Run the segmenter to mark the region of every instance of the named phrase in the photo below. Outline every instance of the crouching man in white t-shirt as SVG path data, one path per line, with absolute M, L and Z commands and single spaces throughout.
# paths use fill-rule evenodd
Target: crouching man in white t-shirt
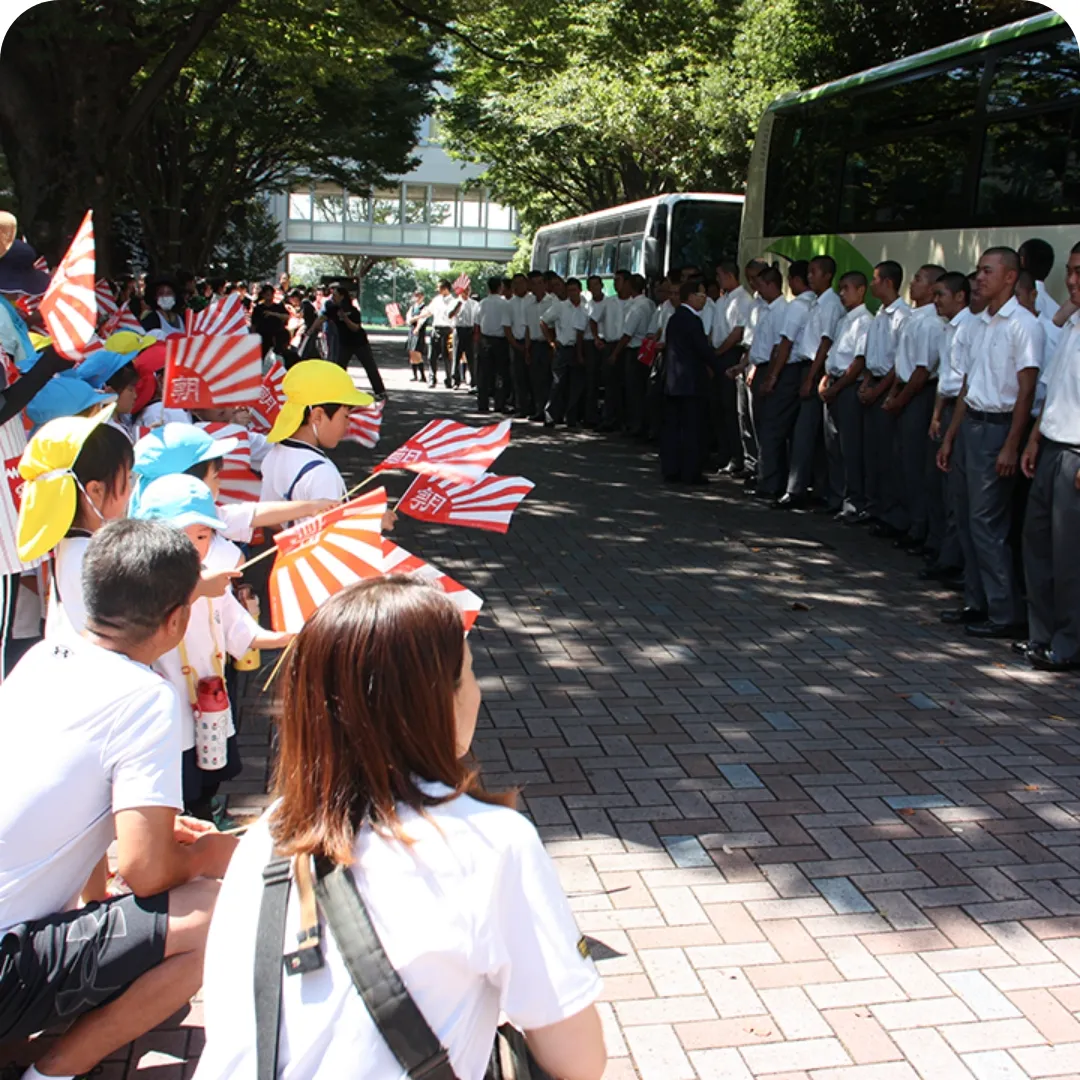
M 0 738 L 6 763 L 0 799 L 0 1043 L 24 1038 L 48 1028 L 68 1028 L 24 1076 L 70 1077 L 89 1070 L 108 1054 L 159 1024 L 185 1004 L 201 984 L 205 940 L 218 888 L 237 841 L 177 814 L 182 804 L 179 705 L 174 688 L 149 666 L 181 641 L 187 627 L 191 597 L 200 576 L 199 555 L 184 533 L 155 522 L 122 519 L 99 530 L 87 545 L 82 572 L 87 621 L 83 638 L 35 645 L 0 689 Z M 79 897 L 115 837 L 118 843 L 118 870 L 134 894 L 83 905 Z

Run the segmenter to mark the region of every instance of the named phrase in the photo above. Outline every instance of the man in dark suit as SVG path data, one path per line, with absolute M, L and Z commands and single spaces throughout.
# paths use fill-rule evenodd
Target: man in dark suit
M 679 306 L 667 324 L 663 379 L 664 403 L 660 456 L 662 477 L 669 483 L 703 484 L 707 482 L 701 471 L 704 452 L 703 429 L 709 381 L 713 376 L 714 352 L 709 343 L 700 315 L 707 298 L 704 282 L 698 278 L 686 281 L 679 288 Z

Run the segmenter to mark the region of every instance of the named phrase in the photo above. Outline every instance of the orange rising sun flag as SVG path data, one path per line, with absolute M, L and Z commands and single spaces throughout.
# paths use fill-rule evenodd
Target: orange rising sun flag
M 404 513 L 420 520 L 473 527 L 503 533 L 507 533 L 513 512 L 535 485 L 524 477 L 506 477 L 486 474 L 477 482 L 465 481 L 461 482 L 440 477 L 418 476 L 402 498 L 398 508 Z
M 94 336 L 98 318 L 98 305 L 95 290 L 95 252 L 92 211 L 88 211 L 68 250 L 53 276 L 39 308 L 57 353 L 77 363 L 82 360 L 85 347 Z
M 163 402 L 166 407 L 188 409 L 232 407 L 253 404 L 259 400 L 262 379 L 261 362 L 261 338 L 257 335 L 246 334 L 230 336 L 171 336 L 165 340 L 166 358 Z
M 368 448 L 374 447 L 379 441 L 380 437 L 381 425 L 385 401 L 374 401 L 371 405 L 356 408 L 350 412 L 347 432 L 343 441 L 351 441 Z
M 272 624 L 275 630 L 297 632 L 318 607 L 338 591 L 358 581 L 383 574 L 385 561 L 381 535 L 381 522 L 386 510 L 386 491 L 380 488 L 313 518 L 302 522 L 274 536 L 277 553 L 269 584 Z
M 478 481 L 510 442 L 511 421 L 507 420 L 495 425 L 478 428 L 470 427 L 448 419 L 435 419 L 428 424 L 374 468 L 374 472 L 403 469 L 423 474 L 434 474 L 464 480 Z
M 384 574 L 403 574 L 417 578 L 442 589 L 460 611 L 466 633 L 472 628 L 483 605 L 481 598 L 457 582 L 433 565 L 426 562 L 383 537 L 384 565 Z

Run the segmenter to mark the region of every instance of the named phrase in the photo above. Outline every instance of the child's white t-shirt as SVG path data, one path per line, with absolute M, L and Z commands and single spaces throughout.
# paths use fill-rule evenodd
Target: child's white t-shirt
M 179 647 L 159 658 L 153 666 L 175 687 L 180 698 L 182 750 L 186 751 L 195 745 L 194 719 L 192 709 L 192 686 L 197 684 L 199 679 L 223 672 L 228 655 L 237 658 L 244 656 L 261 627 L 230 590 L 216 598 L 200 597 L 193 602 L 187 631 L 184 638 L 184 646 L 192 672 L 192 684 L 184 673 Z M 231 723 L 227 735 L 236 733 Z M 215 663 L 215 653 L 220 653 L 220 660 Z
M 260 495 L 260 502 L 325 499 L 339 501 L 345 497 L 346 489 L 344 481 L 336 466 L 321 450 L 296 440 L 287 439 L 271 447 L 262 463 L 262 485 Z
M 86 612 L 82 588 L 81 569 L 90 536 L 86 535 L 65 536 L 55 548 L 51 562 L 51 577 L 45 624 L 45 637 L 51 639 L 59 638 L 66 640 L 80 637 L 86 623 Z

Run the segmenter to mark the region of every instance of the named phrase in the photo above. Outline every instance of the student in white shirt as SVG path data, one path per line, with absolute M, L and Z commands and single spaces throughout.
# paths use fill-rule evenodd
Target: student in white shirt
M 348 431 L 349 408 L 372 403 L 372 398 L 355 387 L 350 377 L 343 369 L 327 361 L 309 360 L 296 365 L 287 372 L 282 383 L 285 401 L 267 438 L 274 445 L 263 461 L 260 502 L 328 500 L 340 501 L 346 494 L 345 484 L 338 469 L 324 452 L 335 448 Z
M 438 386 L 438 368 L 441 359 L 444 369 L 445 387 L 452 388 L 452 373 L 450 349 L 455 317 L 461 309 L 463 303 L 462 299 L 453 295 L 451 282 L 445 278 L 439 281 L 436 294 L 426 308 L 419 314 L 423 317 L 431 316 L 432 326 L 428 344 L 428 360 L 431 370 L 431 387 Z
M 1010 534 L 1018 460 L 1028 427 L 1042 353 L 1042 331 L 1036 318 L 1018 303 L 1014 294 L 1020 268 L 1018 255 L 1012 248 L 996 247 L 985 250 L 976 269 L 975 293 L 988 303 L 978 317 L 979 332 L 973 343 L 969 367 L 955 414 L 938 453 L 938 467 L 948 470 L 958 427 L 963 424 L 971 536 L 974 558 L 965 568 L 965 607 L 942 613 L 943 622 L 965 626 L 967 634 L 980 638 L 1023 638 L 1024 610 L 1016 578 Z
M 1062 333 L 1062 328 L 1056 324 L 1053 316 L 1046 314 L 1039 314 L 1037 283 L 1029 271 L 1022 270 L 1018 277 L 1015 295 L 1022 306 L 1035 315 L 1043 332 L 1043 353 L 1033 406 L 1032 416 L 1036 420 L 1041 412 L 1046 393 L 1047 381 L 1049 377 L 1052 360 L 1056 352 Z
M 566 283 L 567 298 L 550 307 L 542 318 L 542 324 L 552 336 L 556 345 L 551 392 L 545 410 L 545 428 L 565 422 L 568 429 L 575 429 L 581 421 L 581 405 L 585 387 L 586 363 L 584 351 L 584 335 L 588 325 L 588 310 L 582 297 L 581 282 L 576 278 L 569 278 Z
M 650 368 L 640 363 L 638 357 L 639 351 L 649 335 L 655 306 L 645 293 L 646 281 L 641 274 L 632 274 L 629 279 L 630 300 L 624 309 L 622 335 L 615 347 L 613 355 L 615 365 L 622 368 L 624 376 L 623 399 L 626 433 L 644 439 L 647 429 L 646 398 Z
M 478 320 L 479 339 L 477 393 L 478 412 L 487 413 L 492 402 L 496 411 L 504 411 L 509 390 L 509 353 L 512 340 L 512 318 L 510 301 L 502 294 L 502 277 L 493 277 L 488 280 L 488 295 L 480 302 Z
M 966 355 L 969 324 L 973 317 L 970 280 L 964 273 L 948 272 L 934 284 L 934 304 L 945 325 L 939 344 L 938 382 L 934 410 L 929 427 L 930 447 L 936 456 L 944 433 L 949 428 L 966 369 Z M 919 572 L 919 579 L 934 581 L 955 581 L 962 575 L 965 553 L 970 547 L 967 509 L 966 474 L 958 467 L 963 455 L 957 448 L 952 469 L 947 475 L 935 468 L 936 486 L 932 476 L 928 490 L 928 513 L 932 538 L 936 527 L 940 529 L 940 541 L 934 545 L 937 551 L 935 562 Z
M 606 432 L 621 431 L 625 423 L 625 409 L 626 361 L 625 348 L 620 348 L 623 335 L 624 318 L 631 302 L 632 294 L 629 271 L 617 270 L 613 279 L 615 295 L 606 299 L 597 326 L 597 339 L 603 355 L 604 371 L 604 398 L 603 415 L 600 430 Z
M 605 297 L 603 279 L 597 275 L 591 275 L 587 281 L 588 294 L 584 297 L 588 314 L 588 324 L 585 335 L 586 381 L 584 396 L 584 425 L 596 429 L 600 423 L 600 395 L 604 382 L 604 371 L 605 367 L 600 326 L 603 322 L 604 307 L 610 301 L 617 302 L 615 297 Z
M 869 290 L 880 305 L 868 333 L 866 352 L 866 373 L 859 391 L 859 399 L 864 409 L 864 479 L 868 506 L 859 516 L 859 523 L 871 522 L 871 535 L 895 538 L 900 525 L 899 486 L 895 463 L 895 418 L 881 407 L 895 379 L 895 358 L 900 329 L 911 309 L 899 295 L 903 278 L 902 266 L 893 260 L 884 260 L 874 267 Z
M 1059 672 L 1080 668 L 1080 564 L 1075 556 L 1080 529 L 1080 312 L 1074 312 L 1067 322 L 1051 366 L 1045 403 L 1023 454 L 1021 464 L 1023 474 L 1033 481 L 1027 504 L 1023 536 L 1023 557 L 1027 590 L 1028 638 L 1024 653 L 1036 669 Z M 1066 282 L 1072 304 L 1080 303 L 1080 243 L 1071 249 L 1066 269 Z
M 285 672 L 274 804 L 242 840 L 221 892 L 209 940 L 203 992 L 207 1039 L 196 1080 L 238 1080 L 255 1075 L 256 1032 L 253 986 L 264 868 L 275 852 L 294 861 L 283 934 L 290 952 L 303 919 L 296 866 L 351 875 L 387 955 L 460 1080 L 483 1080 L 500 1014 L 522 1030 L 540 1067 L 563 1080 L 600 1080 L 606 1057 L 595 1001 L 602 987 L 535 828 L 510 808 L 510 798 L 485 794 L 467 760 L 481 699 L 459 613 L 442 592 L 412 579 L 392 577 L 361 582 L 336 594 L 314 614 L 297 636 Z M 324 916 L 316 929 L 322 966 L 291 977 L 280 963 L 279 1074 L 297 1080 L 392 1080 L 403 1073 L 355 989 Z M 310 782 L 316 751 L 319 783 Z
M 510 313 L 510 377 L 514 395 L 514 414 L 520 417 L 529 418 L 536 414 L 529 369 L 529 355 L 531 340 L 531 327 L 530 308 L 535 306 L 535 297 L 528 290 L 528 278 L 523 273 L 516 273 L 511 280 Z
M 198 685 L 201 679 L 216 676 L 224 681 L 224 665 L 228 656 L 238 659 L 250 649 L 283 649 L 294 635 L 263 630 L 229 589 L 218 597 L 198 597 L 192 602 L 189 621 L 181 643 L 155 661 L 155 668 L 174 686 L 180 699 L 180 721 L 184 807 L 199 818 L 211 818 L 210 802 L 222 782 L 237 776 L 241 766 L 230 709 L 220 761 L 208 766 L 196 746 L 196 715 L 198 708 Z M 225 528 L 225 522 L 218 517 L 212 492 L 201 480 L 186 474 L 171 474 L 151 481 L 141 493 L 135 515 L 138 519 L 160 521 L 187 534 L 203 563 L 207 558 L 213 537 Z
M 1045 281 L 1052 271 L 1055 257 L 1052 245 L 1040 238 L 1030 238 L 1019 245 L 1018 254 L 1022 270 L 1028 271 L 1034 279 L 1036 295 L 1035 302 L 1035 312 L 1037 316 L 1044 316 L 1052 320 L 1057 313 L 1060 306 L 1047 290 Z
M 846 312 L 838 324 L 825 363 L 825 372 L 819 386 L 819 395 L 823 405 L 825 442 L 829 465 L 830 506 L 837 510 L 836 520 L 846 524 L 853 524 L 866 503 L 863 475 L 863 433 L 862 410 L 858 400 L 858 384 L 864 372 L 867 335 L 873 319 L 864 304 L 868 281 L 862 272 L 853 270 L 842 274 L 838 284 L 838 296 Z
M 816 255 L 808 263 L 808 281 L 814 298 L 809 307 L 806 320 L 793 349 L 800 374 L 798 410 L 791 436 L 791 461 L 785 494 L 777 502 L 777 506 L 788 509 L 801 509 L 808 505 L 808 493 L 814 474 L 814 462 L 821 442 L 822 414 L 818 390 L 828 352 L 844 310 L 832 284 L 836 271 L 836 261 L 830 255 Z
M 744 440 L 744 461 L 747 467 L 754 462 L 754 488 L 761 490 L 778 483 L 786 455 L 786 447 L 779 444 L 775 436 L 777 428 L 769 425 L 769 412 L 772 400 L 761 392 L 770 375 L 776 356 L 788 304 L 782 293 L 784 279 L 775 267 L 764 267 L 756 277 L 757 290 L 765 307 L 758 321 L 746 360 L 748 365 L 745 380 L 751 394 L 753 438 L 751 447 Z
M 475 386 L 477 382 L 476 355 L 476 335 L 481 303 L 472 297 L 470 288 L 466 285 L 461 294 L 461 305 L 453 319 L 452 356 L 452 385 L 456 389 L 464 385 Z
M 111 409 L 90 417 L 60 417 L 42 426 L 26 446 L 18 467 L 24 483 L 17 527 L 18 557 L 28 563 L 51 553 L 45 637 L 68 640 L 78 636 L 85 626 L 86 614 L 82 586 L 82 563 L 90 537 L 107 522 L 125 516 L 130 495 L 133 451 L 126 434 L 107 423 Z
M 908 550 L 928 549 L 928 523 L 927 500 L 928 474 L 932 466 L 929 454 L 928 431 L 933 409 L 943 323 L 933 302 L 933 286 L 945 272 L 944 268 L 933 264 L 924 264 L 913 277 L 908 291 L 914 308 L 900 328 L 894 365 L 895 379 L 881 407 L 896 420 L 896 450 L 900 479 L 900 507 L 905 523 L 900 526 L 902 533 L 895 541 L 895 546 Z
M 178 704 L 174 690 L 149 666 L 182 638 L 199 572 L 198 555 L 185 536 L 160 524 L 123 520 L 100 529 L 87 547 L 84 564 L 87 634 L 63 643 L 44 641 L 32 648 L 0 688 L 0 724 L 8 766 L 0 792 L 0 928 L 4 961 L 0 968 L 0 1041 L 17 1043 L 44 1029 L 62 1030 L 23 1077 L 27 1080 L 90 1073 L 98 1063 L 187 1004 L 202 982 L 203 956 L 210 915 L 236 839 L 178 815 L 181 798 Z M 118 872 L 133 892 L 119 898 L 104 898 L 106 854 L 115 840 Z
M 717 447 L 720 469 L 736 477 L 744 476 L 743 450 L 738 417 L 737 365 L 741 363 L 746 350 L 745 337 L 754 306 L 754 296 L 739 281 L 739 269 L 737 263 L 726 261 L 717 266 L 717 277 L 724 294 L 718 303 L 714 318 L 711 341 L 718 354 L 717 377 L 710 381 L 710 414 L 713 428 L 712 440 Z M 728 377 L 727 372 L 733 369 L 736 375 Z

